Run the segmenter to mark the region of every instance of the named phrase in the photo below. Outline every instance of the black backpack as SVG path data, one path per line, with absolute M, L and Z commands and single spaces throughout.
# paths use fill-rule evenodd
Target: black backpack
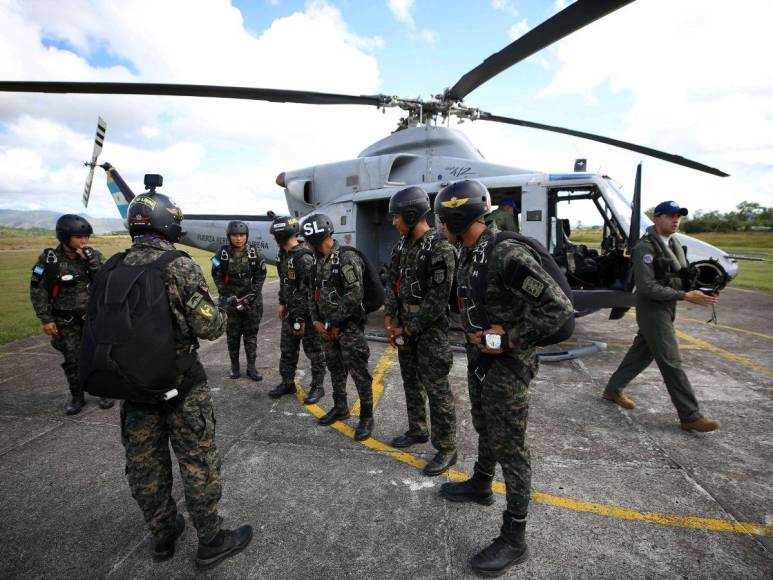
M 342 253 L 349 251 L 357 253 L 364 263 L 365 269 L 363 277 L 364 289 L 364 294 L 362 304 L 366 314 L 376 311 L 384 304 L 385 298 L 385 291 L 379 275 L 374 267 L 363 253 L 357 249 L 351 246 L 340 246 L 338 251 Z M 332 264 L 331 273 L 332 280 L 339 292 L 343 292 L 344 286 L 340 270 L 340 261 Z
M 515 232 L 506 231 L 497 233 L 492 244 L 488 245 L 482 258 L 475 261 L 471 277 L 470 290 L 473 301 L 477 305 L 484 305 L 485 291 L 487 281 L 488 263 L 496 245 L 505 240 L 511 239 L 529 248 L 546 273 L 556 281 L 573 305 L 573 293 L 568 281 L 554 259 L 543 245 L 535 239 Z M 575 319 L 572 315 L 555 333 L 537 342 L 537 346 L 546 346 L 559 343 L 569 339 L 573 334 L 575 326 Z
M 163 276 L 164 269 L 172 261 L 187 254 L 181 251 L 166 251 L 154 262 L 141 265 L 127 265 L 124 260 L 126 252 L 114 255 L 95 276 L 87 309 L 80 356 L 80 382 L 85 391 L 95 396 L 145 403 L 158 403 L 184 393 L 199 380 L 206 376 L 194 353 L 179 358 L 176 354 L 174 327 Z M 171 390 L 178 376 L 184 372 L 187 376 L 177 393 Z

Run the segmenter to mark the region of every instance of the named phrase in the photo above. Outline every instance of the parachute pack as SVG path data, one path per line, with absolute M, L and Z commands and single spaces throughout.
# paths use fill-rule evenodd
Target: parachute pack
M 338 250 L 339 254 L 346 252 L 354 252 L 361 258 L 365 268 L 363 274 L 364 293 L 362 305 L 366 313 L 370 313 L 376 311 L 384 304 L 385 298 L 384 288 L 379 275 L 375 268 L 363 253 L 351 246 L 340 246 Z M 342 293 L 344 287 L 339 260 L 333 260 L 331 271 L 331 279 L 336 288 Z M 317 285 L 317 281 L 315 281 L 315 289 Z

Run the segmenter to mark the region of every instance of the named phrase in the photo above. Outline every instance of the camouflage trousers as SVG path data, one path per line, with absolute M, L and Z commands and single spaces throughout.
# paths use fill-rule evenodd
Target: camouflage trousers
M 531 481 L 530 452 L 527 444 L 528 398 L 528 385 L 503 363 L 503 357 L 498 357 L 485 374 L 484 380 L 480 380 L 474 372 L 477 365 L 478 352 L 476 347 L 468 345 L 468 385 L 473 425 L 478 435 L 478 463 L 485 472 L 494 473 L 497 462 L 501 465 L 506 487 L 507 510 L 516 515 L 525 515 L 528 509 Z
M 352 322 L 346 322 L 343 327 L 337 340 L 329 342 L 323 342 L 325 359 L 328 368 L 330 372 L 334 398 L 345 398 L 347 375 L 351 374 L 354 381 L 361 405 L 372 405 L 372 377 L 368 369 L 368 362 L 370 353 L 367 341 L 364 335 L 364 325 Z
M 201 540 L 207 541 L 214 537 L 221 528 L 222 520 L 217 511 L 222 485 L 220 471 L 221 460 L 215 445 L 215 420 L 207 382 L 202 382 L 192 388 L 184 400 L 173 407 L 143 404 L 124 401 L 121 406 L 121 429 L 126 458 L 126 474 L 132 495 L 139 505 L 149 529 L 156 539 L 166 539 L 174 533 L 177 507 L 172 495 L 173 481 L 172 463 L 169 448 L 170 443 L 178 462 L 188 511 Z
M 454 400 L 448 379 L 453 360 L 446 332 L 439 328 L 431 328 L 415 337 L 407 338 L 406 344 L 397 348 L 408 416 L 408 433 L 415 435 L 427 433 L 426 405 L 429 398 L 429 405 L 431 424 L 431 442 L 438 451 L 453 451 L 455 447 L 456 424 Z
M 238 365 L 239 361 L 240 342 L 243 336 L 244 348 L 248 366 L 254 366 L 256 358 L 257 342 L 257 336 L 263 311 L 262 304 L 258 304 L 244 311 L 229 311 L 228 316 L 226 332 L 229 354 L 232 365 Z
M 74 394 L 79 394 L 83 392 L 79 381 L 79 368 L 81 344 L 83 329 L 83 320 L 77 317 L 67 320 L 57 317 L 56 319 L 58 334 L 51 338 L 51 345 L 64 356 L 64 361 L 61 365 L 64 371 L 70 390 Z
M 311 386 L 322 386 L 325 375 L 325 361 L 321 338 L 310 323 L 305 324 L 303 336 L 295 336 L 289 317 L 285 317 L 281 327 L 279 368 L 283 383 L 288 384 L 294 384 L 295 376 L 301 344 L 302 343 L 304 352 L 311 363 L 311 371 L 312 375 Z

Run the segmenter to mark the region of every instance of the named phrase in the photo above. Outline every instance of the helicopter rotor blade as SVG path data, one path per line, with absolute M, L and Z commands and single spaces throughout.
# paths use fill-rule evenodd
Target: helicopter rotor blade
M 444 95 L 449 100 L 459 101 L 475 89 L 503 71 L 570 34 L 634 1 L 635 0 L 578 0 L 522 36 L 500 51 L 490 56 L 479 65 L 462 76 Z
M 5 81 L 0 81 L 0 91 L 7 92 L 75 93 L 82 94 L 115 94 L 177 96 L 225 98 L 324 105 L 364 105 L 381 106 L 389 102 L 391 98 L 381 95 L 351 95 L 305 91 L 243 87 L 187 84 L 97 82 Z
M 98 120 L 91 162 L 84 164 L 90 167 L 87 177 L 84 189 L 83 200 L 84 207 L 88 206 L 89 197 L 94 175 L 95 167 L 99 156 L 102 150 L 106 131 L 106 122 L 99 116 Z
M 599 142 L 636 152 L 689 168 L 722 177 L 728 177 L 728 174 L 716 168 L 673 154 L 668 153 L 644 146 L 594 134 L 570 129 L 512 118 L 493 115 L 489 113 L 481 112 L 479 118 L 481 120 L 496 122 L 532 128 L 568 135 Z

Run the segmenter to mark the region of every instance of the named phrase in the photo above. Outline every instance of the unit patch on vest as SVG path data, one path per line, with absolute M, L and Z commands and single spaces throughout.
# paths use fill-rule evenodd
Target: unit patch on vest
M 186 303 L 186 306 L 192 310 L 196 309 L 199 304 L 203 298 L 203 295 L 199 292 L 195 292 Z
M 526 276 L 521 286 L 522 290 L 535 298 L 539 298 L 544 290 L 546 285 L 542 282 L 531 276 Z
M 434 269 L 433 276 L 433 280 L 436 285 L 439 285 L 444 283 L 446 279 L 446 271 L 445 267 Z
M 652 264 L 654 260 L 654 259 L 653 255 L 649 254 L 645 254 L 642 259 L 645 264 Z
M 214 307 L 206 303 L 202 303 L 197 311 L 206 318 L 211 319 L 214 315 L 214 311 L 215 313 Z
M 291 280 L 295 280 L 296 278 L 296 273 L 294 269 L 289 269 L 288 272 L 288 278 Z
M 357 280 L 357 276 L 353 266 L 349 264 L 342 267 L 342 273 L 347 284 L 354 284 Z

